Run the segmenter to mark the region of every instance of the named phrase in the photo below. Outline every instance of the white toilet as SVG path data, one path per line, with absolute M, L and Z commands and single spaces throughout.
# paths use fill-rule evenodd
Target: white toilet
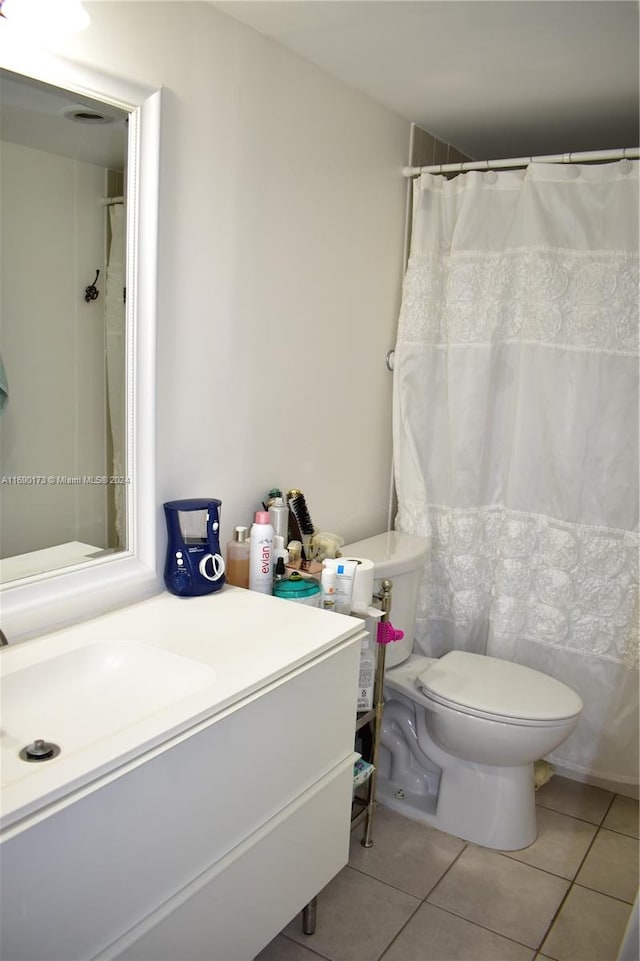
M 518 850 L 531 844 L 537 836 L 535 808 L 533 763 L 556 748 L 573 731 L 583 706 L 581 698 L 568 686 L 541 672 L 502 659 L 454 650 L 437 659 L 412 654 L 417 598 L 427 548 L 424 539 L 390 531 L 343 547 L 343 557 L 369 558 L 374 564 L 375 591 L 383 577 L 393 581 L 390 621 L 404 632 L 404 639 L 386 647 L 385 703 L 378 763 L 377 798 L 384 805 L 412 819 L 483 846 L 503 850 Z

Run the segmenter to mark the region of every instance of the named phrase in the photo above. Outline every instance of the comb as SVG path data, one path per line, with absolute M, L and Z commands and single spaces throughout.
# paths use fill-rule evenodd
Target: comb
M 306 503 L 303 493 L 297 489 L 288 490 L 287 497 L 287 501 L 289 509 L 289 540 L 297 540 L 302 542 L 305 559 L 309 557 L 309 550 L 311 538 L 315 531 Z

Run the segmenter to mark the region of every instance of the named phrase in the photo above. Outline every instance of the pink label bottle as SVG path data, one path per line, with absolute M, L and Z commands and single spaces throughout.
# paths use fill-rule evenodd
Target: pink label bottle
M 251 530 L 250 537 L 249 572 L 249 589 L 268 594 L 272 594 L 273 584 L 273 572 L 272 568 L 274 529 L 271 523 L 268 511 L 257 511 Z

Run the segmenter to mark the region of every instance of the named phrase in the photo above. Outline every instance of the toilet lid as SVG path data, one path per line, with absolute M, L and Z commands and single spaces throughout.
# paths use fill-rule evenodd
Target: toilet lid
M 544 721 L 573 717 L 581 711 L 583 704 L 581 699 L 571 688 L 554 678 L 525 666 L 497 658 L 453 650 L 437 660 L 417 676 L 416 684 L 422 692 L 440 702 L 459 707 L 513 719 Z

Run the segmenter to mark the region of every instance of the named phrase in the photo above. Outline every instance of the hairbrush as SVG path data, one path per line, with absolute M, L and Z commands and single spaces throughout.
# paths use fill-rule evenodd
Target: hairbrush
M 289 540 L 301 541 L 303 545 L 303 559 L 308 559 L 311 538 L 315 531 L 306 503 L 303 493 L 297 489 L 292 489 L 287 492 L 287 501 L 289 509 Z

